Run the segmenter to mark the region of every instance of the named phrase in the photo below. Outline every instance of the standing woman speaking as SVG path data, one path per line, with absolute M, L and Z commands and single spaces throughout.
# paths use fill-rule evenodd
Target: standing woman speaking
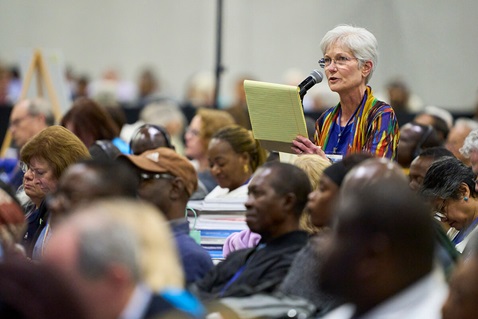
M 324 69 L 330 89 L 339 94 L 340 102 L 335 106 L 325 111 L 316 122 L 315 144 L 305 137 L 299 136 L 294 140 L 292 150 L 297 154 L 316 154 L 334 161 L 341 160 L 345 154 L 363 152 L 369 153 L 374 156 L 395 159 L 397 154 L 397 148 L 399 137 L 398 123 L 394 112 L 391 106 L 384 102 L 377 100 L 373 95 L 371 87 L 367 85 L 377 64 L 378 56 L 378 44 L 375 36 L 366 29 L 345 25 L 340 25 L 330 31 L 325 35 L 320 44 L 324 57 L 319 60 L 319 65 Z

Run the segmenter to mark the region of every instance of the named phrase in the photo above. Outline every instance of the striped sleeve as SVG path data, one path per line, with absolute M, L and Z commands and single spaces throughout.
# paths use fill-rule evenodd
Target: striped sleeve
M 377 157 L 386 157 L 395 160 L 397 155 L 397 150 L 399 138 L 399 128 L 397 119 L 393 110 L 389 105 L 383 105 L 374 112 L 373 120 L 369 125 L 366 143 L 365 142 L 363 150 Z

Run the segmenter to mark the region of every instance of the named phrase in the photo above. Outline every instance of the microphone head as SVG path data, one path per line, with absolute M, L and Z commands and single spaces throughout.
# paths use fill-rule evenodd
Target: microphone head
M 323 74 L 319 71 L 316 69 L 314 69 L 310 74 L 310 76 L 314 79 L 316 84 L 321 82 L 323 79 Z

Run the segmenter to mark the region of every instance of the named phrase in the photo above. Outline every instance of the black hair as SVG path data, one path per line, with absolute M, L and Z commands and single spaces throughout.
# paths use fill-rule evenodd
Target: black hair
M 77 164 L 83 165 L 95 172 L 97 176 L 97 183 L 94 185 L 98 193 L 98 197 L 122 196 L 123 197 L 136 198 L 137 196 L 138 177 L 134 170 L 123 161 L 107 159 L 93 159 L 89 160 L 83 160 L 78 162 Z
M 444 147 L 442 146 L 436 146 L 438 147 L 434 147 L 428 148 L 422 151 L 419 155 L 421 157 L 429 157 L 435 160 L 440 158 L 449 156 L 450 157 L 455 157 L 453 153 Z
M 312 191 L 310 181 L 307 175 L 303 170 L 296 166 L 288 163 L 274 161 L 272 162 L 267 162 L 261 166 L 261 169 L 266 169 L 268 168 L 274 171 L 271 185 L 277 194 L 282 195 L 289 193 L 294 193 L 297 199 L 295 209 L 297 216 L 301 215 L 308 199 L 308 194 Z
M 471 168 L 466 165 L 455 157 L 445 157 L 434 162 L 428 170 L 425 176 L 420 192 L 424 196 L 430 198 L 440 198 L 445 199 L 450 198 L 455 199 L 459 199 L 463 196 L 461 189 L 462 183 L 466 184 L 470 190 L 471 197 L 476 197 L 477 194 L 475 190 L 475 176 Z

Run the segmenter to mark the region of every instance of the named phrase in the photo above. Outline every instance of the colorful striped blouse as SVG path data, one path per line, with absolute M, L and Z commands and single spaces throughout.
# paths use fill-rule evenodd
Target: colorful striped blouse
M 378 157 L 384 157 L 392 159 L 396 159 L 399 136 L 399 126 L 394 111 L 390 105 L 378 100 L 373 96 L 371 87 L 367 86 L 362 102 L 353 116 L 353 119 L 348 127 L 340 127 L 337 121 L 340 111 L 340 103 L 324 112 L 319 118 L 316 123 L 315 140 L 316 145 L 321 146 L 326 154 L 334 154 L 343 155 L 360 152 L 366 152 Z M 342 132 L 347 133 L 340 142 Z

